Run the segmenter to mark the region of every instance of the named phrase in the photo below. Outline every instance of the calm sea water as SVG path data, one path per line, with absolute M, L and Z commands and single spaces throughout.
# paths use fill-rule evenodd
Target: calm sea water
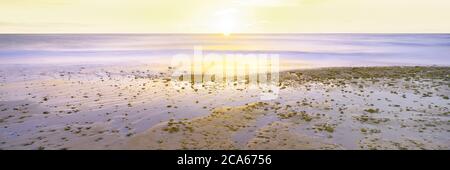
M 304 63 L 312 67 L 331 66 L 374 66 L 397 65 L 437 65 L 450 66 L 450 34 L 242 34 L 229 36 L 204 34 L 80 34 L 51 34 L 13 35 L 0 35 L 0 64 L 21 64 L 55 62 L 81 62 L 76 58 L 101 62 L 116 61 L 125 61 L 131 58 L 153 60 L 167 59 L 176 54 L 181 53 L 193 54 L 194 46 L 201 46 L 205 53 L 209 52 L 224 53 L 254 53 L 279 54 L 281 58 Z M 94 60 L 99 57 L 103 60 Z

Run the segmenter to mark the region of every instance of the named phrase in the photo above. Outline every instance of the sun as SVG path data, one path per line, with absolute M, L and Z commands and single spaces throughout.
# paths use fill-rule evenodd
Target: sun
M 223 10 L 225 11 L 220 11 L 217 15 L 217 20 L 215 21 L 216 25 L 215 25 L 217 32 L 219 32 L 223 34 L 225 36 L 230 36 L 232 33 L 236 31 L 237 23 L 237 19 L 235 10 Z
M 219 26 L 218 24 L 219 30 L 222 34 L 226 36 L 232 35 L 231 34 L 235 28 L 235 24 L 236 24 L 234 16 L 230 15 L 223 15 L 219 21 Z

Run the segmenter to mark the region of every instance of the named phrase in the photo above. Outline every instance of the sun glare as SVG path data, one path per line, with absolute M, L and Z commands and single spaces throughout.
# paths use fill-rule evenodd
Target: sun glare
M 229 15 L 223 15 L 219 22 L 219 31 L 223 33 L 223 35 L 228 36 L 233 32 L 235 25 L 235 21 L 233 16 Z
M 229 36 L 235 31 L 236 31 L 237 22 L 236 11 L 231 9 L 227 9 L 229 10 L 224 10 L 217 13 L 217 20 L 214 22 L 216 23 L 215 25 L 217 32 L 219 32 L 223 34 L 225 36 Z

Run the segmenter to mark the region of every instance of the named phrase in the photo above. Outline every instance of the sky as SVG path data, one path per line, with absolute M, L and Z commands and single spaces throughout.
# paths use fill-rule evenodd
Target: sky
M 0 33 L 222 33 L 226 35 L 234 33 L 450 33 L 450 0 L 0 0 Z

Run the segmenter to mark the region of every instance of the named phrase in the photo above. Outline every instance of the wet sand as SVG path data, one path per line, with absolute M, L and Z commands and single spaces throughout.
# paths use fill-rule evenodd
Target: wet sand
M 3 65 L 0 70 L 0 149 L 450 149 L 450 133 L 449 98 L 450 94 L 449 67 L 378 67 L 356 68 L 327 68 L 287 71 L 280 74 L 280 93 L 278 99 L 267 101 L 260 101 L 258 90 L 231 86 L 231 87 L 210 86 L 201 89 L 191 88 L 176 89 L 171 86 L 170 69 L 158 70 L 149 65 L 126 66 L 116 65 L 109 66 L 99 65 L 39 66 Z

